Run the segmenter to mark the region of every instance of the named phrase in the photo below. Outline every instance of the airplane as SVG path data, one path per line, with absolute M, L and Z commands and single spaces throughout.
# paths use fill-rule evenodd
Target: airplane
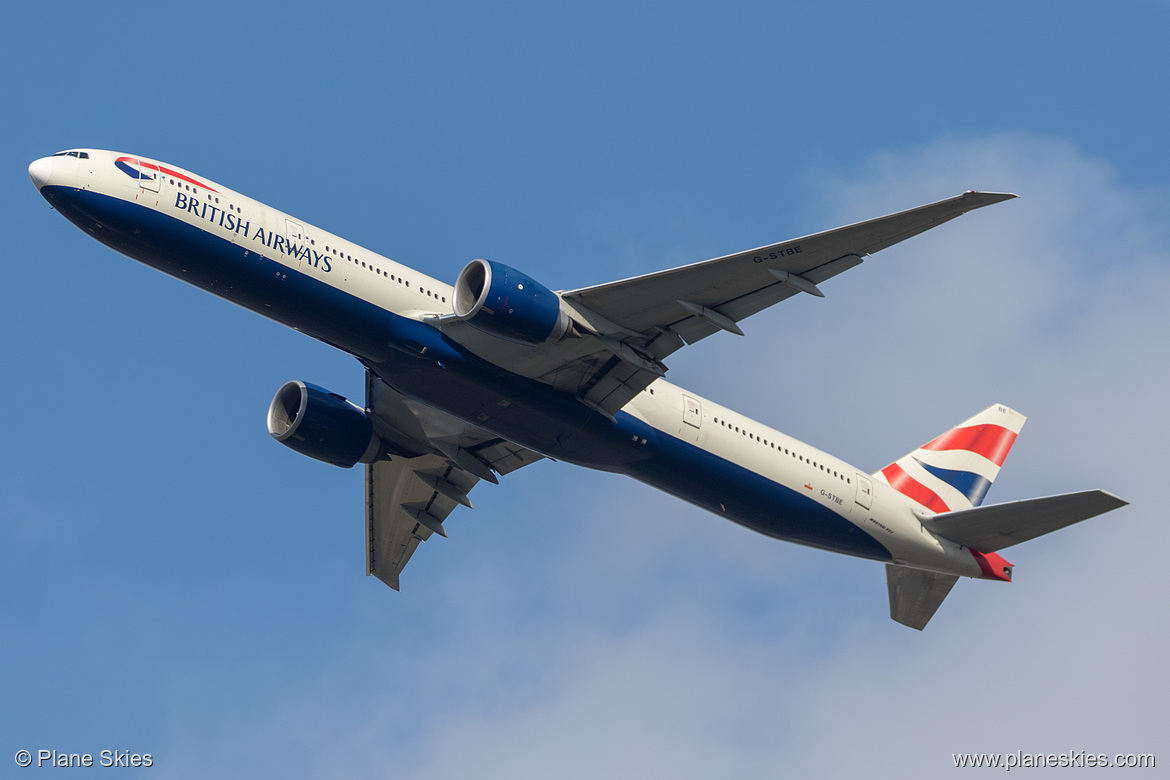
M 797 294 L 824 297 L 820 286 L 877 252 L 976 209 L 1011 199 L 1012 193 L 971 192 L 898 213 L 689 265 L 574 290 L 555 291 L 498 260 L 473 259 L 449 285 L 182 168 L 152 158 L 79 147 L 33 161 L 28 175 L 52 208 L 93 238 L 124 255 L 348 352 L 366 368 L 363 406 L 309 382 L 290 381 L 278 389 L 267 412 L 270 436 L 303 455 L 344 468 L 365 465 L 366 572 L 398 591 L 401 572 L 421 542 L 448 534 L 445 522 L 480 480 L 490 482 L 543 458 L 629 476 L 766 536 L 885 563 L 891 618 L 918 631 L 924 628 L 960 577 L 1011 582 L 1013 568 L 999 551 L 1127 504 L 1112 493 L 1094 490 L 994 505 L 982 504 L 1026 418 L 997 403 L 878 471 L 868 472 L 665 380 L 667 356 L 714 333 L 742 334 L 741 320 Z

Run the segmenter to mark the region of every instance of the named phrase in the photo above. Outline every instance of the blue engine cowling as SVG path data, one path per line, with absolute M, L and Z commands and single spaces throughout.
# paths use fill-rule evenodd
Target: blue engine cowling
M 268 431 L 276 440 L 302 454 L 321 461 L 349 469 L 358 462 L 371 463 L 381 454 L 381 440 L 373 431 L 371 423 L 363 411 L 342 397 L 317 386 L 298 381 L 289 381 L 279 389 L 270 405 L 267 421 Z
M 481 330 L 504 339 L 533 344 L 559 340 L 571 331 L 571 320 L 563 309 L 561 299 L 550 290 L 516 269 L 492 261 L 477 259 L 468 264 L 459 275 L 455 285 L 453 299 L 456 316 Z

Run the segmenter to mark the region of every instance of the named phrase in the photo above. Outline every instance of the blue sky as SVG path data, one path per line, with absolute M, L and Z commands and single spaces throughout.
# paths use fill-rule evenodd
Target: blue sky
M 1164 723 L 1168 651 L 1164 516 L 1167 252 L 1167 3 L 1130 0 L 1122 3 L 658 3 L 198 4 L 25 4 L 8 9 L 0 40 L 6 281 L 0 293 L 6 424 L 0 447 L 1 763 L 20 750 L 151 752 L 155 775 L 502 777 L 920 776 L 949 770 L 954 752 L 1151 752 L 1170 762 Z M 978 188 L 1022 195 L 883 253 L 826 286 L 827 299 L 796 298 L 743 324 L 747 337 L 715 336 L 672 357 L 670 379 L 873 471 L 993 402 L 1007 403 L 1031 418 L 988 499 L 994 502 L 1101 486 L 1132 501 L 1130 508 L 1011 550 L 1016 583 L 961 582 L 922 635 L 889 621 L 882 566 L 767 540 L 628 480 L 545 462 L 486 486 L 412 560 L 399 595 L 363 574 L 361 476 L 305 459 L 269 440 L 263 420 L 271 394 L 295 377 L 360 398 L 361 367 L 334 350 L 114 254 L 59 219 L 24 174 L 31 159 L 79 145 L 167 159 L 449 282 L 475 256 L 508 262 L 556 289 L 609 281 L 857 221 Z

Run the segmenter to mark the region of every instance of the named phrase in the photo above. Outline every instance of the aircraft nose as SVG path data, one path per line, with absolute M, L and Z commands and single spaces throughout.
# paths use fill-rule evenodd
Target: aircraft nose
M 48 181 L 52 172 L 53 164 L 53 160 L 49 157 L 34 160 L 29 166 L 28 171 L 30 178 L 39 191 Z

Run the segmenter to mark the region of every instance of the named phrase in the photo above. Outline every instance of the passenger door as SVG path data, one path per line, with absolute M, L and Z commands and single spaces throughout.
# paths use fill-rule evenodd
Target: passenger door
M 700 402 L 696 399 L 683 394 L 683 422 L 697 429 L 701 427 L 702 413 Z

